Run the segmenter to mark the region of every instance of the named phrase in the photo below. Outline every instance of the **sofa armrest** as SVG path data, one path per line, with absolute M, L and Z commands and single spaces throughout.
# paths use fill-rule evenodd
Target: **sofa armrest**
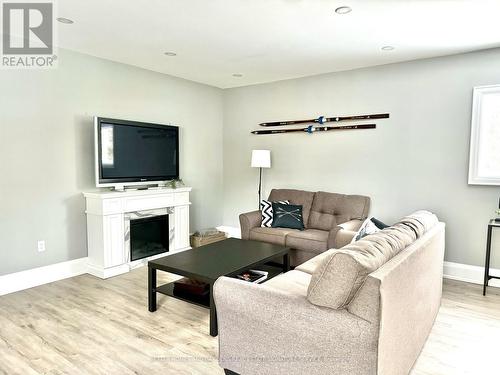
M 262 216 L 260 209 L 252 212 L 244 213 L 239 215 L 241 234 L 241 239 L 249 239 L 250 229 L 261 226 Z
M 334 248 L 338 249 L 350 243 L 356 234 L 357 231 L 361 226 L 363 222 L 362 220 L 355 219 L 341 224 L 332 229 L 329 234 L 327 245 L 329 249 Z
M 341 224 L 331 229 L 328 236 L 327 245 L 328 249 L 334 248 L 338 249 L 350 243 L 356 234 L 357 231 L 363 222 L 362 220 L 355 219 Z
M 336 238 L 338 234 L 338 232 L 342 230 L 342 228 L 338 226 L 336 226 L 329 231 L 328 239 L 327 240 L 327 247 L 328 249 L 337 248 L 336 243 Z
M 342 229 L 337 232 L 337 235 L 335 239 L 335 244 L 334 248 L 339 249 L 345 246 L 350 243 L 355 236 L 357 232 L 356 231 L 344 230 Z
M 254 373 L 259 369 L 258 373 L 289 374 L 300 374 L 308 372 L 302 366 L 336 366 L 352 356 L 358 357 L 352 350 L 359 351 L 363 357 L 375 347 L 377 326 L 352 314 L 345 309 L 335 310 L 310 304 L 305 295 L 296 292 L 279 290 L 263 284 L 259 285 L 221 276 L 214 284 L 214 297 L 217 314 L 219 338 L 219 362 L 222 367 L 240 373 Z M 329 363 L 309 362 L 318 358 Z M 338 345 L 339 336 L 343 340 L 342 345 Z
M 357 232 L 361 226 L 363 224 L 364 220 L 357 219 L 353 219 L 353 220 L 348 221 L 338 225 L 340 227 L 344 230 L 350 231 Z
M 433 325 L 441 304 L 443 277 L 443 263 L 445 247 L 445 223 L 438 223 L 421 237 L 371 274 L 369 277 L 379 280 L 380 284 L 379 292 L 380 304 L 380 329 L 378 345 L 378 364 L 379 374 L 408 374 L 425 343 Z M 405 341 L 405 345 L 400 344 Z

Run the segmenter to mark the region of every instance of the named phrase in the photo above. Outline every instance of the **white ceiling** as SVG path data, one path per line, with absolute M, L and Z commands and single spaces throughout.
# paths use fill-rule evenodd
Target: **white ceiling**
M 58 0 L 57 15 L 75 20 L 73 25 L 58 24 L 59 46 L 84 53 L 224 88 L 246 85 L 435 56 L 445 55 L 500 46 L 500 1 L 480 0 L 230 0 Z M 352 12 L 345 15 L 335 14 L 334 9 L 344 5 L 352 7 Z M 393 45 L 394 51 L 381 51 L 383 45 Z M 165 57 L 164 51 L 175 51 L 176 57 Z M 244 74 L 241 78 L 232 77 L 233 72 Z

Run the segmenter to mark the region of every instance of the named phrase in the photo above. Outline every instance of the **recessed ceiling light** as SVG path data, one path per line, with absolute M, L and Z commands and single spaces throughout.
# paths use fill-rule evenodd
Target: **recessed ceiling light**
M 386 46 L 381 47 L 381 50 L 386 51 L 391 51 L 395 49 L 395 47 L 388 45 Z
M 174 52 L 164 52 L 165 55 L 168 56 L 172 57 L 178 55 Z
M 239 73 L 235 73 L 231 75 L 234 77 L 240 78 L 243 77 L 243 74 Z
M 346 14 L 351 12 L 352 10 L 352 8 L 348 6 L 342 6 L 337 8 L 336 7 L 335 12 L 338 14 Z
M 66 24 L 73 24 L 74 22 L 73 20 L 66 18 L 62 17 L 58 17 L 56 20 L 61 23 Z

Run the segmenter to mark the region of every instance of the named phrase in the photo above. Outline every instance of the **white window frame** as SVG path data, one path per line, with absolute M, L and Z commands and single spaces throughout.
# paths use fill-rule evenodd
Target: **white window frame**
M 500 96 L 500 85 L 496 85 L 482 86 L 474 87 L 473 92 L 472 118 L 471 123 L 470 153 L 469 156 L 469 170 L 468 183 L 472 185 L 500 185 L 500 176 L 479 176 L 479 148 L 481 136 L 481 115 L 483 108 L 482 98 L 483 98 L 485 94 L 497 94 Z

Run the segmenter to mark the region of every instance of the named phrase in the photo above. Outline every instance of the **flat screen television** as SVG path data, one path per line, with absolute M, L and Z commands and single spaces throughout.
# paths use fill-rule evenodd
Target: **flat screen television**
M 112 186 L 139 185 L 160 183 L 164 181 L 179 178 L 179 128 L 174 126 L 114 119 L 99 117 L 94 118 L 95 131 L 96 187 Z

